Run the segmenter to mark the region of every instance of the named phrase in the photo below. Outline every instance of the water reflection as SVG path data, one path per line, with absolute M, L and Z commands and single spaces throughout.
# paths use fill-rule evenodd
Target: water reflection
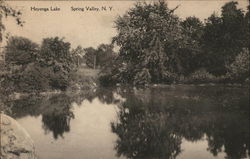
M 169 159 L 176 158 L 181 152 L 181 138 L 194 142 L 200 140 L 206 135 L 208 144 L 208 149 L 215 157 L 220 152 L 225 151 L 227 159 L 234 159 L 247 158 L 249 155 L 249 96 L 245 93 L 248 91 L 232 90 L 235 92 L 224 92 L 219 89 L 216 91 L 207 89 L 205 93 L 198 94 L 193 90 L 183 90 L 176 95 L 176 90 L 171 92 L 162 91 L 151 89 L 151 90 L 140 92 L 141 91 L 126 96 L 127 100 L 120 106 L 121 110 L 119 114 L 119 122 L 112 122 L 112 131 L 118 135 L 115 148 L 118 156 L 125 156 L 129 158 L 165 158 Z M 202 87 L 198 92 L 205 91 Z
M 119 138 L 116 142 L 115 148 L 117 151 L 117 155 L 119 156 L 123 155 L 129 158 L 165 158 L 175 158 L 181 151 L 181 137 L 176 135 L 169 124 L 168 119 L 168 114 L 158 112 L 151 111 L 149 105 L 143 104 L 142 100 L 134 99 L 128 99 L 122 106 L 119 115 L 119 123 L 112 123 L 112 131 L 117 134 Z
M 63 138 L 65 133 L 79 133 L 77 132 L 72 132 L 70 124 L 74 119 L 76 112 L 73 108 L 74 102 L 78 107 L 82 107 L 81 103 L 85 100 L 92 102 L 94 98 L 104 105 L 116 104 L 119 108 L 116 121 L 111 121 L 111 132 L 117 135 L 114 148 L 118 157 L 151 159 L 156 158 L 172 159 L 181 157 L 186 149 L 182 149 L 183 139 L 190 142 L 202 141 L 204 137 L 207 142 L 207 151 L 215 156 L 225 152 L 225 158 L 230 159 L 239 159 L 249 157 L 249 93 L 247 88 L 213 87 L 202 87 L 176 86 L 174 87 L 154 88 L 141 90 L 135 89 L 123 88 L 109 89 L 99 88 L 94 92 L 67 93 L 39 96 L 35 95 L 15 100 L 8 104 L 12 109 L 12 116 L 19 118 L 30 116 L 36 117 L 41 116 L 42 128 L 46 134 L 52 132 L 54 139 L 58 140 L 59 137 Z M 96 123 L 88 123 L 91 125 Z
M 12 115 L 16 118 L 20 118 L 29 115 L 38 117 L 37 116 L 41 115 L 43 124 L 43 126 L 42 127 L 47 135 L 49 132 L 53 132 L 53 136 L 56 140 L 59 136 L 63 137 L 63 134 L 70 131 L 70 119 L 74 119 L 74 115 L 71 109 L 72 105 L 71 105 L 73 100 L 71 97 L 65 94 L 56 94 L 52 96 L 31 96 L 13 101 L 12 106 Z
M 66 95 L 65 94 L 62 94 L 51 97 L 48 101 L 51 106 L 53 105 L 54 108 L 47 112 L 43 114 L 42 115 L 43 128 L 45 131 L 46 132 L 52 131 L 53 132 L 53 136 L 56 140 L 59 136 L 63 137 L 63 133 L 65 132 L 69 132 L 70 130 L 70 120 L 75 117 L 74 116 L 73 112 L 69 109 L 71 109 L 71 102 L 70 98 Z
M 77 94 L 70 92 L 57 94 L 43 95 L 32 95 L 21 98 L 5 104 L 11 107 L 11 115 L 15 118 L 21 118 L 29 115 L 30 116 L 38 117 L 40 114 L 42 117 L 42 121 L 43 125 L 42 127 L 47 135 L 51 131 L 55 140 L 60 136 L 62 138 L 64 133 L 70 131 L 70 123 L 71 119 L 74 119 L 74 114 L 72 110 L 72 103 L 76 103 L 77 105 L 81 105 L 82 101 L 86 99 L 90 102 L 92 102 L 94 98 L 98 98 L 101 103 L 106 104 L 112 104 L 117 103 L 121 100 L 115 98 L 114 94 L 113 89 L 108 89 L 100 88 L 93 92 L 89 91 L 81 92 Z

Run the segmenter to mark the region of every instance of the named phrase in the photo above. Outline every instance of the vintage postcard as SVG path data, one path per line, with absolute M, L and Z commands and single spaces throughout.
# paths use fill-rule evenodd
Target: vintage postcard
M 249 159 L 250 155 L 249 143 L 250 139 L 249 98 L 249 0 L 131 0 L 51 0 L 0 0 L 0 138 L 0 159 L 7 159 Z

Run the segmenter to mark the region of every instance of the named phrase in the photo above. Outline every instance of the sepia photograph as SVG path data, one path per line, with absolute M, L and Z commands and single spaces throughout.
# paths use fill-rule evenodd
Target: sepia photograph
M 50 0 L 0 0 L 0 159 L 250 159 L 250 94 L 249 90 L 250 78 L 249 68 L 250 62 L 249 56 L 250 38 L 249 0 Z

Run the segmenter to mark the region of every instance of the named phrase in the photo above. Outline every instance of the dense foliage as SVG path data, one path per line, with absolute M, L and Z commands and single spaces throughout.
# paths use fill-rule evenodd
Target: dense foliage
M 241 51 L 245 47 L 249 47 L 249 37 L 247 33 L 249 32 L 248 27 L 249 29 L 249 23 L 246 18 L 242 10 L 237 8 L 237 2 L 230 2 L 225 4 L 222 8 L 222 13 L 220 17 L 214 14 L 209 17 L 206 21 L 206 26 L 204 29 L 203 43 L 204 55 L 206 56 L 204 60 L 205 65 L 208 71 L 216 75 L 221 75 L 227 72 L 226 66 L 233 62 L 235 58 Z
M 238 81 L 243 81 L 247 78 L 249 78 L 249 68 L 250 64 L 249 60 L 250 58 L 249 51 L 246 47 L 245 49 L 243 49 L 241 53 L 236 56 L 234 61 L 231 65 L 230 63 L 229 70 L 229 76 L 233 79 L 240 80 Z
M 6 48 L 4 51 L 5 55 L 5 64 L 7 73 L 6 73 L 1 82 L 1 87 L 5 88 L 5 90 L 21 92 L 46 91 L 46 90 L 57 89 L 64 90 L 68 87 L 70 80 L 70 75 L 73 70 L 75 64 L 73 61 L 73 57 L 70 51 L 70 43 L 65 42 L 57 37 L 53 38 L 45 38 L 40 46 L 26 38 L 20 37 L 11 37 L 8 41 Z
M 178 17 L 173 14 L 173 10 L 168 9 L 164 2 L 157 3 L 151 4 L 142 3 L 144 4 L 138 3 L 134 8 L 130 9 L 128 13 L 122 17 L 119 17 L 116 21 L 116 27 L 118 31 L 118 35 L 114 37 L 114 41 L 120 48 L 120 57 L 123 60 L 125 67 L 124 71 L 130 72 L 130 75 L 128 76 L 122 72 L 119 73 L 126 82 L 131 82 L 136 81 L 135 77 L 139 77 L 147 72 L 150 72 L 152 82 L 160 82 L 165 76 L 165 72 L 175 72 L 181 69 L 179 64 L 179 60 L 177 52 L 181 48 L 185 45 L 182 41 L 186 40 L 181 33 L 182 33 L 181 28 Z
M 35 43 L 26 38 L 20 37 L 12 37 L 8 40 L 7 45 L 5 52 L 5 62 L 9 65 L 26 65 L 30 63 L 35 61 L 38 53 L 38 44 Z
M 188 17 L 183 20 L 177 17 L 174 12 L 178 7 L 174 9 L 169 9 L 166 2 L 161 1 L 152 3 L 138 3 L 126 13 L 115 21 L 115 25 L 119 35 L 114 37 L 113 42 L 120 46 L 119 55 L 116 59 L 112 61 L 109 70 L 100 79 L 102 83 L 125 83 L 137 85 L 143 85 L 151 83 L 167 83 L 180 82 L 182 77 L 189 77 L 185 79 L 206 80 L 207 82 L 222 81 L 215 78 L 224 79 L 232 78 L 232 67 L 227 67 L 239 60 L 236 56 L 244 56 L 239 54 L 245 49 L 249 47 L 249 29 L 249 9 L 245 15 L 243 10 L 237 8 L 237 2 L 228 2 L 222 8 L 221 16 L 213 14 L 203 22 L 195 17 Z M 241 82 L 249 78 L 249 74 L 243 76 Z M 235 66 L 234 69 L 242 69 Z M 245 67 L 247 68 L 249 73 L 249 67 Z

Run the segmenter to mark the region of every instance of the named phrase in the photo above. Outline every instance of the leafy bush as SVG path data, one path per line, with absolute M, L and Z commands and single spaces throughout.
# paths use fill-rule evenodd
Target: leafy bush
M 189 76 L 186 81 L 188 83 L 205 83 L 214 82 L 216 81 L 216 77 L 205 70 L 203 69 L 196 71 Z
M 236 81 L 243 82 L 248 79 L 249 79 L 249 63 L 250 65 L 249 58 L 249 52 L 248 48 L 244 48 L 240 54 L 236 56 L 235 60 L 228 68 L 228 74 L 227 74 L 232 80 Z

